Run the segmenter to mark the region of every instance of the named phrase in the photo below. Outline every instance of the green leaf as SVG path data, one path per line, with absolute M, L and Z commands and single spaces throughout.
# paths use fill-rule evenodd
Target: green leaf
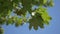
M 49 5 L 49 6 L 53 7 L 54 5 L 54 4 L 53 0 L 50 0 Z
M 43 0 L 43 4 L 46 4 L 48 0 Z
M 22 18 L 21 18 L 17 20 L 15 24 L 16 27 L 18 27 L 18 26 L 23 24 L 22 21 L 23 23 Z
M 34 17 L 33 15 L 32 17 L 29 21 L 29 25 L 30 23 L 29 28 L 30 30 L 32 27 L 32 25 L 34 29 L 37 30 L 38 30 L 38 26 L 42 28 L 44 28 L 43 22 L 44 22 L 40 14 L 38 13 L 36 13 Z
M 26 15 L 26 11 L 27 12 L 24 8 L 21 9 L 14 12 L 15 13 L 20 16 L 22 15 Z
M 3 28 L 0 27 L 0 34 L 4 34 L 4 32 Z
M 0 25 L 6 24 L 4 22 L 6 21 L 5 17 L 1 17 L 0 20 Z
M 40 14 L 41 14 L 41 16 L 44 21 L 44 23 L 48 25 L 50 20 L 51 20 L 51 18 L 46 11 L 48 10 L 45 8 L 40 8 L 35 11 Z
M 29 19 L 25 18 L 24 18 L 26 15 L 27 11 L 28 11 L 31 16 L 32 17 L 29 21 L 29 29 L 33 28 L 32 27 L 36 30 L 38 30 L 38 27 L 43 28 L 44 28 L 44 24 L 47 24 L 48 25 L 50 20 L 53 19 L 48 15 L 47 10 L 46 8 L 50 6 L 52 7 L 54 5 L 52 0 L 11 0 L 13 1 L 9 0 L 0 0 L 0 25 L 2 25 L 6 23 L 7 25 L 11 24 L 15 24 L 16 28 L 17 27 L 23 24 L 23 22 L 28 22 L 27 20 Z M 10 18 L 7 16 L 11 15 L 11 12 L 13 12 L 15 16 L 15 14 L 18 15 Z M 39 8 L 35 8 L 35 10 L 32 10 L 32 7 L 33 5 Z M 31 12 L 36 12 L 34 16 L 31 15 L 33 13 Z M 25 16 L 23 17 L 21 18 L 20 18 L 22 15 Z M 4 19 L 1 19 L 1 17 L 4 17 Z M 19 9 L 15 8 L 17 7 L 21 9 Z M 21 3 L 21 6 L 20 5 L 19 3 Z M 14 13 L 13 11 L 14 8 Z M 22 6 L 22 9 L 21 7 Z M 19 16 L 19 17 L 18 18 L 18 16 Z
M 7 22 L 6 25 L 12 24 L 13 22 L 11 18 L 10 18 L 5 22 Z

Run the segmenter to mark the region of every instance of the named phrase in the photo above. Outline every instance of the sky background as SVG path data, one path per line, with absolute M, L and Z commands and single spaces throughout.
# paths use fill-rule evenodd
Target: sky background
M 8 25 L 10 26 L 3 25 L 4 31 L 5 31 L 4 34 L 60 34 L 60 0 L 54 0 L 54 4 L 55 2 L 54 7 L 52 7 L 48 9 L 48 13 L 52 18 L 51 22 L 50 20 L 50 25 L 44 27 L 46 28 L 42 29 L 40 28 L 36 31 L 33 29 L 29 30 L 28 25 L 29 24 L 24 24 L 24 25 L 16 28 L 14 25 Z

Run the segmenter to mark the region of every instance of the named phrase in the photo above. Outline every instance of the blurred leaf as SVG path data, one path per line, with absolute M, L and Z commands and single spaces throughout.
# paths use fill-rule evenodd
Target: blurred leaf
M 4 22 L 6 21 L 5 17 L 0 17 L 0 25 L 6 24 Z
M 29 29 L 33 28 L 31 27 L 33 26 L 35 30 L 37 30 L 39 25 L 41 28 L 44 28 L 43 23 L 44 22 L 40 14 L 38 13 L 36 13 L 34 17 L 33 15 L 32 17 L 29 21 Z
M 53 7 L 54 5 L 54 4 L 53 0 L 50 0 L 49 5 L 49 6 Z
M 52 19 L 48 14 L 46 11 L 47 11 L 46 8 L 40 8 L 35 11 L 39 13 L 40 15 L 41 13 L 41 16 L 44 21 L 44 23 L 48 25 L 50 20 Z
M 43 0 L 43 4 L 46 4 L 48 0 Z
M 19 27 L 17 26 L 24 24 L 22 23 L 23 21 L 21 18 L 17 20 L 15 24 L 16 27 Z
M 4 34 L 4 32 L 3 28 L 0 27 L 0 34 Z
M 24 22 L 29 22 L 29 29 L 33 28 L 32 27 L 36 30 L 38 30 L 38 27 L 43 28 L 44 28 L 44 24 L 47 24 L 48 25 L 50 20 L 53 19 L 48 15 L 47 10 L 46 8 L 50 6 L 52 7 L 54 4 L 53 5 L 53 0 L 0 0 L 0 25 L 7 24 L 7 25 L 11 24 L 15 24 L 16 28 L 17 27 L 24 24 L 22 23 Z M 28 19 L 25 17 L 27 12 L 28 12 L 32 18 L 30 19 L 29 20 L 30 21 L 27 21 Z M 37 7 L 39 8 L 34 8 L 36 9 L 32 10 L 32 6 L 35 7 L 33 6 Z M 36 12 L 34 16 L 31 15 L 33 13 L 31 12 Z M 12 16 L 11 12 L 12 13 L 15 15 L 18 15 L 16 16 Z M 7 17 L 10 16 L 11 15 L 11 17 Z M 20 18 L 21 16 L 22 18 Z M 21 4 L 20 5 L 20 3 L 21 3 Z M 21 9 L 21 7 L 22 7 L 22 8 Z M 23 14 L 23 17 L 22 16 Z

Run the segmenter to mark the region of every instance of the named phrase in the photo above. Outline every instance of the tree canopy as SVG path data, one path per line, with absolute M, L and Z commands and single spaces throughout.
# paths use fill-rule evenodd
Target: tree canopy
M 54 3 L 53 4 L 53 0 L 0 0 L 0 33 L 3 34 L 1 30 L 3 30 L 2 27 L 2 25 L 7 24 L 5 25 L 13 24 L 11 25 L 15 24 L 16 28 L 17 27 L 24 24 L 25 23 L 29 23 L 29 29 L 33 28 L 32 27 L 36 30 L 38 30 L 38 27 L 43 28 L 44 28 L 44 24 L 48 25 L 50 20 L 53 19 L 48 15 L 47 11 L 48 7 L 53 7 Z M 34 8 L 35 5 L 37 8 Z M 26 15 L 29 14 L 29 16 Z

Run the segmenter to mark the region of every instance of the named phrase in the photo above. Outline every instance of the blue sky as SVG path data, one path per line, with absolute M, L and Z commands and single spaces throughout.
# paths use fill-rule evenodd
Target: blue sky
M 40 29 L 40 28 L 36 31 L 33 29 L 29 30 L 28 25 L 29 24 L 24 24 L 24 25 L 16 28 L 14 25 L 10 25 L 8 26 L 4 25 L 3 27 L 5 31 L 4 34 L 60 34 L 60 0 L 54 0 L 54 4 L 55 2 L 54 7 L 49 8 L 48 11 L 49 14 L 52 18 L 51 22 L 50 20 L 50 25 L 46 26 L 45 27 L 44 29 Z

